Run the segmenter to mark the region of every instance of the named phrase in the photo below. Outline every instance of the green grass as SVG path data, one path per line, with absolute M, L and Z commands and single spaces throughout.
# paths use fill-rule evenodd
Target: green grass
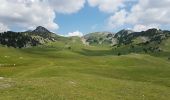
M 86 46 L 77 43 L 68 41 L 69 42 L 63 43 L 61 42 L 51 43 L 45 46 L 34 47 L 32 48 L 19 49 L 0 47 L 0 63 L 7 66 L 0 66 L 0 77 L 5 77 L 2 79 L 0 79 L 0 100 L 168 100 L 170 97 L 170 62 L 166 59 L 161 58 L 143 54 L 131 54 L 120 56 L 115 56 L 111 48 L 102 47 Z M 66 48 L 68 44 L 72 48 L 70 49 Z
M 166 51 L 170 51 L 170 39 L 168 39 L 162 43 L 162 48 Z

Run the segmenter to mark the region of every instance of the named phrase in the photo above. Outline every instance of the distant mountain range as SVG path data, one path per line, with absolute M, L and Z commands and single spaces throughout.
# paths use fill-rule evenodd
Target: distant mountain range
M 109 46 L 117 49 L 118 48 L 122 48 L 126 46 L 126 50 L 128 48 L 129 52 L 134 51 L 141 51 L 141 50 L 145 52 L 151 51 L 154 52 L 158 52 L 162 50 L 161 47 L 161 43 L 165 42 L 166 40 L 170 39 L 170 31 L 161 30 L 155 29 L 148 29 L 150 30 L 140 32 L 136 32 L 129 30 L 122 30 L 116 33 L 108 32 L 99 32 L 91 33 L 79 38 L 82 42 L 78 42 L 85 45 L 100 46 Z M 31 30 L 24 32 L 14 32 L 10 31 L 2 33 L 0 33 L 0 44 L 3 45 L 10 47 L 20 48 L 33 46 L 42 45 L 46 43 L 52 42 L 63 41 L 61 42 L 69 41 L 70 39 L 70 37 L 66 37 L 60 36 L 52 32 L 41 26 L 38 26 L 35 30 Z M 76 37 L 76 41 L 77 39 L 79 37 Z
M 107 32 L 97 32 L 88 34 L 84 36 L 83 37 L 89 45 L 98 45 L 105 44 L 113 46 L 116 45 L 122 45 L 135 44 L 139 44 L 156 41 L 160 43 L 161 41 L 166 39 L 170 37 L 170 31 L 165 31 L 154 29 L 148 29 L 150 30 L 139 32 L 135 32 L 131 30 L 122 30 L 114 34 L 115 33 Z
M 86 44 L 96 46 L 111 46 L 113 50 L 113 53 L 120 55 L 122 54 L 135 53 L 142 53 L 140 52 L 149 53 L 157 53 L 161 52 L 163 56 L 164 55 L 170 54 L 170 31 L 164 30 L 153 29 L 155 28 L 140 32 L 136 32 L 129 30 L 122 30 L 114 34 L 115 33 L 105 32 L 97 32 L 88 34 L 82 37 Z
M 21 48 L 26 47 L 35 46 L 50 42 L 53 42 L 57 40 L 60 40 L 60 38 L 65 38 L 63 37 L 62 37 L 56 34 L 49 31 L 45 28 L 41 26 L 38 26 L 35 30 L 31 30 L 23 32 L 15 32 L 9 31 L 1 33 L 0 34 L 0 44 L 5 45 L 9 47 Z

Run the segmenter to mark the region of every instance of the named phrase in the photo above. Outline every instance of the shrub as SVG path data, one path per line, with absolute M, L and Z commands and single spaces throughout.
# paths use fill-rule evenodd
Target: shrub
M 121 56 L 121 53 L 118 53 L 118 56 Z
M 168 57 L 168 60 L 170 60 L 170 57 Z
M 146 54 L 148 52 L 147 49 L 144 48 L 143 50 Z
M 131 45 L 131 48 L 134 49 L 134 45 Z
M 71 50 L 71 47 L 69 45 L 68 49 Z

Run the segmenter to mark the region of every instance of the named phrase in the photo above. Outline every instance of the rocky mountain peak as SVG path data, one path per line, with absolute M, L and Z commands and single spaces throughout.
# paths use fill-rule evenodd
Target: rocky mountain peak
M 39 26 L 34 30 L 31 32 L 38 33 L 52 33 L 50 31 L 45 28 L 41 26 Z

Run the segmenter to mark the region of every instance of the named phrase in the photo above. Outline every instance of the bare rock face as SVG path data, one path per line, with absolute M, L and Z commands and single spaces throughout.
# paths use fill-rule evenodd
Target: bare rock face
M 36 33 L 52 33 L 50 31 L 45 28 L 41 26 L 39 26 L 34 30 L 31 32 Z
M 106 45 L 104 44 L 108 45 L 112 45 L 112 41 L 113 43 L 112 39 L 114 36 L 114 34 L 110 32 L 93 32 L 95 33 L 91 33 L 86 35 L 82 37 L 83 39 L 83 43 L 87 45 L 87 44 L 90 45 L 101 45 L 103 44 Z

